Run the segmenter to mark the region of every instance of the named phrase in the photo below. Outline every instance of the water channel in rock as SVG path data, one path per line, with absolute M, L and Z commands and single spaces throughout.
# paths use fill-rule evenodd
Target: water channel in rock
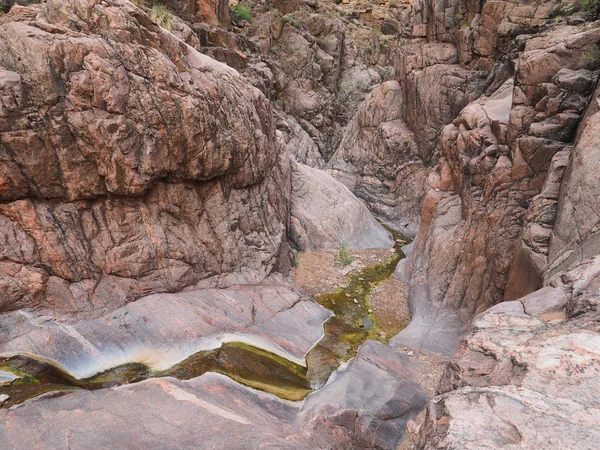
M 184 381 L 209 372 L 221 373 L 244 385 L 274 394 L 283 399 L 296 401 L 305 398 L 310 392 L 323 386 L 329 377 L 341 364 L 355 355 L 362 343 L 369 339 L 387 342 L 387 337 L 378 327 L 369 303 L 369 296 L 373 289 L 392 275 L 397 264 L 405 256 L 401 248 L 411 240 L 386 225 L 393 236 L 395 243 L 395 251 L 388 260 L 382 263 L 365 267 L 357 274 L 350 275 L 346 284 L 330 293 L 317 296 L 316 301 L 336 314 L 324 324 L 325 337 L 307 354 L 307 368 L 272 353 L 249 345 L 236 342 L 229 342 L 214 350 L 199 352 L 166 370 L 156 372 L 144 364 L 134 362 L 112 368 L 87 379 L 77 379 L 51 362 L 39 360 L 27 355 L 17 355 L 0 359 L 0 371 L 12 373 L 17 379 L 0 384 L 0 393 L 10 396 L 1 406 L 7 408 L 39 395 L 82 389 L 94 390 L 133 383 L 156 377 L 174 377 Z

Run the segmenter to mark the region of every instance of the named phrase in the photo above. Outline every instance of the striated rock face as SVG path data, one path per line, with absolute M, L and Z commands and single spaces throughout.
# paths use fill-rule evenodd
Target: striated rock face
M 485 84 L 479 73 L 458 65 L 456 49 L 453 45 L 441 43 L 404 45 L 399 51 L 396 66 L 396 74 L 403 89 L 404 107 L 403 119 L 414 133 L 420 156 L 425 163 L 430 163 L 439 150 L 441 129 L 456 117 L 462 108 L 479 97 L 484 92 Z
M 575 262 L 600 254 L 600 200 L 598 194 L 600 187 L 600 178 L 597 170 L 600 164 L 600 87 L 597 87 L 578 131 L 577 143 L 572 152 L 570 163 L 566 171 L 557 207 L 557 218 L 550 238 L 548 254 L 549 264 L 545 271 L 545 277 L 550 276 L 569 267 Z M 590 85 L 588 77 L 573 79 L 580 82 L 583 89 L 587 89 Z
M 0 173 L 0 285 L 5 293 L 0 300 L 0 311 L 46 306 L 80 310 L 105 310 L 150 293 L 178 291 L 206 277 L 236 271 L 244 267 L 264 273 L 286 267 L 285 242 L 289 189 L 288 164 L 280 158 L 268 101 L 233 70 L 202 55 L 150 21 L 144 11 L 126 0 L 96 1 L 49 0 L 46 4 L 14 11 L 0 19 L 0 76 Z
M 293 161 L 292 166 L 292 198 L 291 221 L 291 240 L 299 250 L 329 250 L 338 249 L 342 244 L 356 249 L 367 248 L 391 248 L 394 244 L 389 232 L 380 224 L 376 220 L 362 202 L 358 199 L 343 185 L 326 172 Z
M 436 398 L 430 402 L 425 419 L 414 436 L 415 449 L 542 448 L 595 449 L 600 436 L 597 431 L 600 359 L 598 316 L 599 272 L 597 237 L 599 228 L 598 209 L 593 192 L 598 191 L 598 143 L 597 64 L 589 61 L 600 38 L 597 23 L 580 26 L 576 14 L 564 23 L 524 40 L 514 76 L 489 97 L 484 97 L 464 108 L 458 118 L 442 133 L 442 162 L 429 181 L 434 188 L 425 199 L 421 232 L 410 260 L 398 270 L 399 277 L 411 277 L 411 293 L 420 296 L 411 299 L 417 310 L 434 311 L 430 321 L 437 330 L 438 316 L 451 315 L 468 325 L 470 313 L 499 303 L 477 316 L 443 375 Z M 397 344 L 410 343 L 419 328 L 410 326 L 392 341 Z M 535 16 L 545 20 L 541 2 L 533 2 L 521 11 L 537 11 Z M 519 11 L 509 2 L 487 2 L 484 11 L 492 3 L 503 11 Z M 427 336 L 417 336 L 416 345 L 430 346 Z M 456 236 L 451 243 L 439 238 L 450 230 Z M 446 326 L 446 337 L 457 337 L 454 326 Z M 443 264 L 437 261 L 440 254 L 451 258 Z M 515 30 L 526 22 L 514 19 Z M 497 18 L 498 29 L 509 24 Z M 530 16 L 531 26 L 542 26 Z

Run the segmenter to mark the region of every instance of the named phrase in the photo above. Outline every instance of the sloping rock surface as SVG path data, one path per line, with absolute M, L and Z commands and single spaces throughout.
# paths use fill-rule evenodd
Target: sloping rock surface
M 353 195 L 348 188 L 324 171 L 294 162 L 292 166 L 292 197 L 291 238 L 298 248 L 302 250 L 309 249 L 314 250 L 337 249 L 342 245 L 358 249 L 365 248 L 391 248 L 394 244 L 390 234 L 373 216 L 363 203 Z
M 600 438 L 600 432 L 596 425 L 600 419 L 599 397 L 600 391 L 600 315 L 598 310 L 600 278 L 600 260 L 596 259 L 584 262 L 551 281 L 551 285 L 517 301 L 501 303 L 476 318 L 472 330 L 462 343 L 460 350 L 447 368 L 440 387 L 441 394 L 429 404 L 416 449 L 440 449 L 461 448 L 465 449 L 500 448 L 595 449 Z
M 215 349 L 227 342 L 242 342 L 270 351 L 303 366 L 306 354 L 324 336 L 323 324 L 332 313 L 319 305 L 281 277 L 270 277 L 260 285 L 232 287 L 228 289 L 193 290 L 176 294 L 157 294 L 142 298 L 99 318 L 69 324 L 58 318 L 19 311 L 0 316 L 0 356 L 24 355 L 53 363 L 78 379 L 87 378 L 111 368 L 130 363 L 142 363 L 154 370 L 164 370 L 200 351 Z
M 172 378 L 153 379 L 132 385 L 92 392 L 85 391 L 71 392 L 55 398 L 38 398 L 13 409 L 0 411 L 0 433 L 4 444 L 14 449 L 30 449 L 41 443 L 47 448 L 123 448 L 174 449 L 195 448 L 218 449 L 278 448 L 297 449 L 331 448 L 340 449 L 394 449 L 407 421 L 425 404 L 426 396 L 408 373 L 398 354 L 379 343 L 369 342 L 362 347 L 359 353 L 329 385 L 308 397 L 303 403 L 284 402 L 270 395 L 246 388 L 219 374 L 209 373 L 188 381 L 179 381 Z

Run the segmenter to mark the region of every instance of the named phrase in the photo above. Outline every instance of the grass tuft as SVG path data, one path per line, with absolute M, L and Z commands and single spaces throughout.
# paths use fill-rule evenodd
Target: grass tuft
M 153 5 L 151 15 L 152 20 L 160 26 L 170 32 L 172 28 L 172 14 L 166 6 L 162 5 Z

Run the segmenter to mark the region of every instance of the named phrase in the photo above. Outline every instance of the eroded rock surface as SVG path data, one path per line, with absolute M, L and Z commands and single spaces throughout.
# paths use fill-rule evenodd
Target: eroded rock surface
M 420 449 L 439 448 L 505 448 L 594 449 L 600 437 L 600 433 L 595 425 L 600 418 L 598 399 L 600 391 L 600 329 L 597 305 L 600 300 L 598 293 L 600 266 L 598 258 L 584 262 L 551 282 L 549 286 L 519 300 L 499 304 L 476 318 L 471 332 L 464 340 L 458 353 L 447 368 L 440 387 L 440 394 L 429 405 L 416 447 Z
M 65 323 L 65 318 L 34 314 L 20 311 L 0 316 L 1 339 L 0 356 L 24 355 L 51 362 L 78 379 L 87 378 L 111 368 L 130 363 L 141 363 L 154 370 L 164 370 L 200 351 L 215 349 L 227 342 L 242 342 L 267 350 L 303 366 L 306 355 L 323 336 L 323 324 L 332 314 L 280 277 L 271 277 L 258 286 L 235 286 L 228 289 L 214 289 L 192 290 L 175 294 L 157 294 L 139 299 L 96 319 Z
M 0 411 L 0 428 L 5 444 L 15 449 L 30 448 L 42 440 L 45 446 L 53 448 L 95 448 L 99 447 L 144 448 L 277 448 L 310 449 L 318 448 L 393 449 L 403 433 L 406 423 L 424 404 L 427 397 L 415 382 L 397 353 L 381 344 L 370 342 L 362 347 L 359 353 L 329 385 L 308 397 L 303 403 L 284 402 L 270 395 L 246 388 L 219 374 L 209 373 L 188 381 L 179 381 L 172 378 L 160 378 L 122 387 L 92 392 L 79 391 L 52 398 L 34 399 L 15 409 Z M 40 424 L 30 431 L 27 425 L 33 421 Z
M 92 1 L 52 0 L 38 6 L 15 8 L 0 20 L 0 90 L 3 99 L 0 108 L 0 285 L 5 293 L 0 300 L 0 311 L 29 307 L 52 306 L 66 311 L 109 310 L 147 294 L 178 291 L 210 276 L 233 272 L 246 267 L 266 274 L 289 264 L 285 244 L 289 188 L 289 170 L 276 142 L 274 124 L 267 99 L 250 85 L 234 70 L 203 55 L 152 22 L 144 11 L 126 0 Z

